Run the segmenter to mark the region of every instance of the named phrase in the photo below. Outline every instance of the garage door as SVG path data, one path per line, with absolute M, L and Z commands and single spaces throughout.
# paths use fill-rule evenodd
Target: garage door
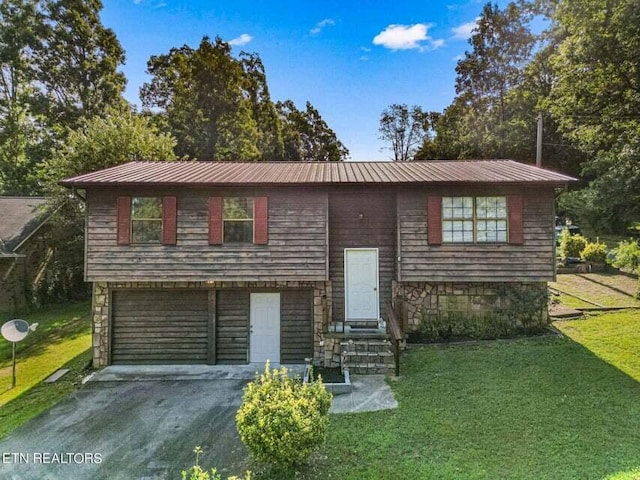
M 114 291 L 112 298 L 112 319 L 111 364 L 207 364 L 208 340 L 208 293 L 204 291 L 155 291 Z

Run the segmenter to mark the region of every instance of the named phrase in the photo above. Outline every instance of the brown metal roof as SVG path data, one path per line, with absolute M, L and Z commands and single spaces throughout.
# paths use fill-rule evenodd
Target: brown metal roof
M 465 161 L 380 162 L 337 162 L 333 163 L 319 162 L 190 162 L 186 161 L 168 162 L 133 162 L 63 180 L 61 185 L 79 187 L 128 185 L 133 186 L 171 186 L 184 185 L 197 186 L 284 185 L 347 184 L 397 184 L 458 183 L 542 184 L 560 186 L 577 180 L 571 177 L 533 166 L 509 160 L 469 160 Z

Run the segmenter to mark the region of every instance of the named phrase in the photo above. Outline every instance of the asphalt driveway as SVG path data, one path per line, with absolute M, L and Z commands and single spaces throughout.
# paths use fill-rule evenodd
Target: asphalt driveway
M 241 474 L 248 455 L 238 436 L 235 425 L 235 414 L 241 402 L 242 390 L 248 379 L 217 379 L 213 380 L 91 382 L 56 406 L 19 429 L 0 443 L 0 478 L 16 480 L 43 479 L 179 479 L 181 470 L 189 468 L 194 462 L 193 448 L 200 444 L 204 452 L 200 458 L 200 464 L 206 468 L 217 467 L 226 479 L 226 475 Z

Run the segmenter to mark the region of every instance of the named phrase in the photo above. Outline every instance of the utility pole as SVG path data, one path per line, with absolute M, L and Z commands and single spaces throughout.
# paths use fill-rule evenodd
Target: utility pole
M 542 145 L 543 125 L 543 121 L 542 112 L 539 112 L 537 118 L 537 127 L 536 162 L 536 166 L 541 168 L 542 164 Z

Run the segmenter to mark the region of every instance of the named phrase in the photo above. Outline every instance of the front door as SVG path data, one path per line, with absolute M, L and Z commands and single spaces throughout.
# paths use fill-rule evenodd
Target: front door
M 268 360 L 272 363 L 280 363 L 280 293 L 250 293 L 250 363 L 256 362 L 263 363 Z
M 345 249 L 345 261 L 344 265 L 345 281 L 345 321 L 377 321 L 379 317 L 378 272 L 378 248 L 357 248 L 355 249 Z

